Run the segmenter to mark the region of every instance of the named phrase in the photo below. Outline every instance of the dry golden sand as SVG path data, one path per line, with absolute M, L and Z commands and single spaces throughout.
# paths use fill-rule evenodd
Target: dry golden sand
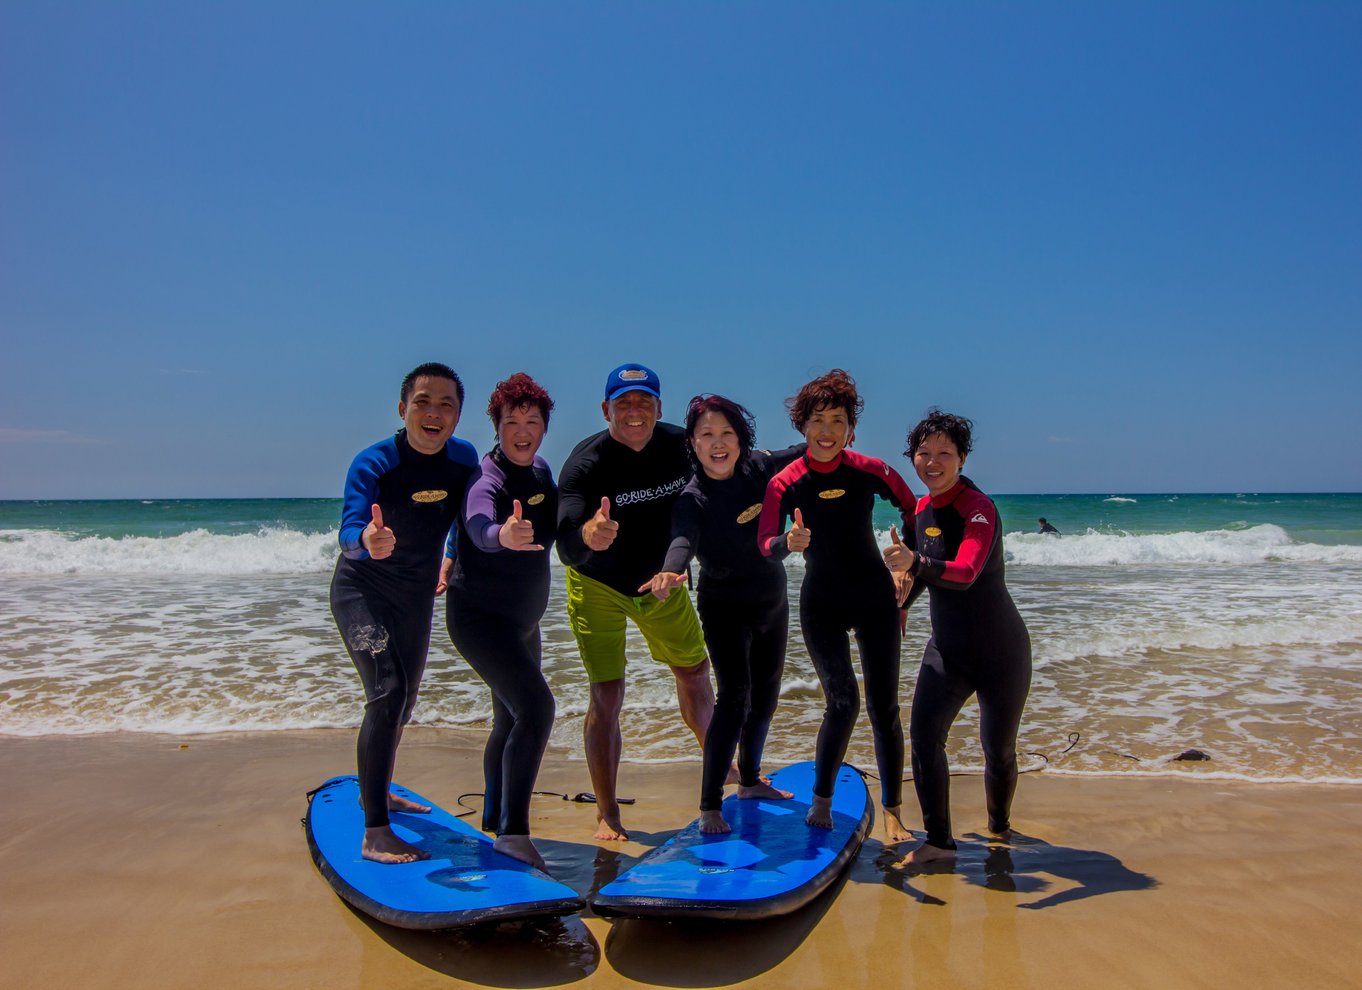
M 351 766 L 352 738 L 349 733 L 311 732 L 176 738 L 127 735 L 0 739 L 0 986 L 19 988 L 352 988 L 614 986 L 927 987 L 1362 987 L 1362 795 L 1356 787 L 1222 784 L 1207 781 L 1079 779 L 1034 774 L 1023 777 L 1015 820 L 1032 839 L 1006 853 L 966 840 L 953 873 L 902 877 L 877 839 L 867 842 L 845 881 L 794 915 L 767 922 L 697 926 L 580 917 L 461 933 L 410 933 L 371 922 L 342 903 L 312 866 L 301 829 L 305 791 Z M 626 818 L 637 841 L 609 846 L 591 841 L 592 807 L 536 798 L 534 826 L 555 875 L 585 893 L 693 817 L 697 766 L 624 767 L 621 792 L 639 799 Z M 403 744 L 399 780 L 448 806 L 461 791 L 480 790 L 477 733 L 416 729 Z M 539 781 L 541 788 L 572 793 L 589 788 L 583 766 L 551 754 Z M 955 779 L 957 825 L 966 833 L 983 815 L 979 781 Z

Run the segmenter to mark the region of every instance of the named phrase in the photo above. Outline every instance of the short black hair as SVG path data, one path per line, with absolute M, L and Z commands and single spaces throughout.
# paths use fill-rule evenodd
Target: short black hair
M 456 372 L 447 365 L 436 362 L 429 362 L 420 365 L 407 374 L 401 383 L 400 399 L 403 403 L 407 402 L 414 388 L 417 378 L 424 376 L 443 378 L 454 382 L 461 408 L 464 404 L 465 396 L 464 385 Z
M 942 412 L 938 407 L 932 407 L 921 421 L 908 432 L 904 456 L 912 460 L 918 448 L 925 440 L 934 435 L 944 435 L 955 445 L 957 452 L 962 459 L 972 451 L 972 435 L 973 423 L 969 419 L 956 415 Z
M 685 422 L 686 446 L 694 463 L 695 455 L 692 441 L 699 419 L 707 412 L 715 412 L 724 416 L 737 436 L 740 450 L 739 462 L 745 461 L 750 455 L 754 445 L 755 425 L 753 417 L 742 405 L 725 397 L 712 394 L 703 394 L 692 397 L 688 406 Z

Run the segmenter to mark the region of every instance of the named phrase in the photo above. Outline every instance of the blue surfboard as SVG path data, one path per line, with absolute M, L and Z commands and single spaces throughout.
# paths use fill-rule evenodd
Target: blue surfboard
M 721 809 L 732 830 L 729 834 L 700 833 L 698 819 L 604 887 L 590 902 L 595 913 L 607 917 L 669 918 L 753 920 L 785 914 L 808 903 L 842 874 L 858 851 L 873 821 L 873 807 L 865 782 L 856 770 L 844 764 L 837 775 L 832 808 L 834 827 L 830 830 L 811 827 L 804 822 L 812 797 L 815 764 L 804 761 L 773 773 L 772 784 L 795 795 L 787 800 L 726 798 Z
M 330 779 L 312 794 L 304 827 L 315 865 L 340 897 L 359 910 L 387 924 L 407 929 L 436 930 L 533 916 L 571 914 L 585 905 L 573 890 L 534 867 L 495 851 L 487 836 L 410 790 L 394 785 L 393 792 L 433 808 L 430 814 L 391 813 L 391 827 L 400 838 L 431 853 L 431 859 L 402 864 L 379 864 L 363 859 L 360 853 L 364 827 L 357 780 L 353 775 Z

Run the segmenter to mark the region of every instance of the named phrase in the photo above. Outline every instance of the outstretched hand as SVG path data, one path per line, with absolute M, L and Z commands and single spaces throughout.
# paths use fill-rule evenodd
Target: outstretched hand
M 660 600 L 666 601 L 672 589 L 685 584 L 688 580 L 688 574 L 683 572 L 659 572 L 637 589 L 639 593 L 650 593 Z
M 804 526 L 801 508 L 795 508 L 793 516 L 793 525 L 786 535 L 788 549 L 792 552 L 801 552 L 807 549 L 811 543 L 811 530 Z
M 376 503 L 371 506 L 372 519 L 361 534 L 361 542 L 372 559 L 380 560 L 391 556 L 396 544 L 396 537 L 392 530 L 385 527 L 381 507 Z
M 602 551 L 608 549 L 618 536 L 619 524 L 610 518 L 610 499 L 602 496 L 600 508 L 582 527 L 582 538 L 591 551 Z
M 543 546 L 534 543 L 533 525 L 531 521 L 523 519 L 522 503 L 518 499 L 513 501 L 513 512 L 501 526 L 498 535 L 498 540 L 501 546 L 509 550 L 522 551 L 535 551 L 542 550 Z
M 442 561 L 435 593 L 437 597 L 443 594 L 447 589 L 454 562 L 453 558 L 445 557 Z

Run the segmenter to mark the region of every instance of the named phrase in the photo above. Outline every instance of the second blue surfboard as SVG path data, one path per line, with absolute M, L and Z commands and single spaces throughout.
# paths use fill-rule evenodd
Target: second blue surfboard
M 795 795 L 787 800 L 726 798 L 722 810 L 733 831 L 726 834 L 702 834 L 697 819 L 598 892 L 590 902 L 596 914 L 607 917 L 719 919 L 759 919 L 787 913 L 808 903 L 842 874 L 856 854 L 873 821 L 873 806 L 863 778 L 852 768 L 843 764 L 837 777 L 832 808 L 834 827 L 830 830 L 811 827 L 804 821 L 812 796 L 814 763 L 805 761 L 773 773 L 772 784 Z

